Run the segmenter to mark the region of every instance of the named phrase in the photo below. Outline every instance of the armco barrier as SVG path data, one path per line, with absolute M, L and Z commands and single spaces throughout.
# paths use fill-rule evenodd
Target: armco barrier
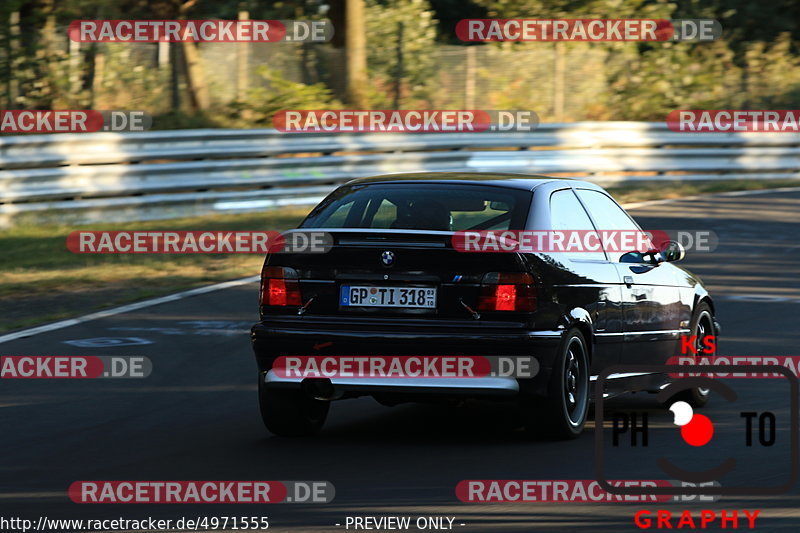
M 601 183 L 649 180 L 800 179 L 800 133 L 675 133 L 661 123 L 611 122 L 543 124 L 534 132 L 477 133 L 355 134 L 282 133 L 268 129 L 238 130 L 185 130 L 119 134 L 105 133 L 0 137 L 0 228 L 24 221 L 86 223 L 168 218 L 224 211 L 260 210 L 278 206 L 315 203 L 337 185 L 353 178 L 385 173 L 423 171 L 469 171 L 573 174 Z

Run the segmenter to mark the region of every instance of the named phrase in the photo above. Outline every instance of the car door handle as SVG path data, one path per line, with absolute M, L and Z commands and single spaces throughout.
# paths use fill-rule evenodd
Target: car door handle
M 624 276 L 624 282 L 629 289 L 634 283 L 633 277 L 631 276 Z

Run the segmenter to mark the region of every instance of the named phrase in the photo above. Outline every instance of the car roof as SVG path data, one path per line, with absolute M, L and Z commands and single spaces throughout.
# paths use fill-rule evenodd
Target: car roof
M 351 180 L 346 185 L 381 183 L 397 184 L 424 181 L 431 183 L 472 184 L 479 182 L 486 185 L 526 190 L 532 190 L 544 184 L 551 184 L 556 185 L 560 183 L 567 186 L 577 185 L 595 189 L 601 188 L 589 182 L 567 178 L 559 178 L 541 175 L 532 175 L 509 173 L 479 172 L 413 172 L 382 175 Z

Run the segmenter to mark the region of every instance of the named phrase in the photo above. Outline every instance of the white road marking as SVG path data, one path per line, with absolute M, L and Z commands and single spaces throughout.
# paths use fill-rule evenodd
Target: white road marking
M 195 296 L 259 281 L 261 276 L 253 276 L 197 288 L 169 295 L 96 312 L 72 319 L 68 319 L 0 336 L 0 344 L 7 342 L 69 327 L 86 322 L 146 308 Z

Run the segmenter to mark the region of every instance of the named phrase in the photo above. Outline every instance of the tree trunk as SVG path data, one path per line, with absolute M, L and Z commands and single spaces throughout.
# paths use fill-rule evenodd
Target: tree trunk
M 366 49 L 366 38 L 364 14 L 364 0 L 346 0 L 345 22 L 346 26 L 345 45 L 347 81 L 347 104 L 356 109 L 366 109 L 367 105 L 366 96 L 367 72 Z
M 197 46 L 195 42 L 185 41 L 181 43 L 182 44 L 183 56 L 185 63 L 185 70 L 188 92 L 190 96 L 190 101 L 192 106 L 195 111 L 208 109 L 210 103 L 209 98 L 208 89 L 205 77 L 205 73 L 201 63 Z

